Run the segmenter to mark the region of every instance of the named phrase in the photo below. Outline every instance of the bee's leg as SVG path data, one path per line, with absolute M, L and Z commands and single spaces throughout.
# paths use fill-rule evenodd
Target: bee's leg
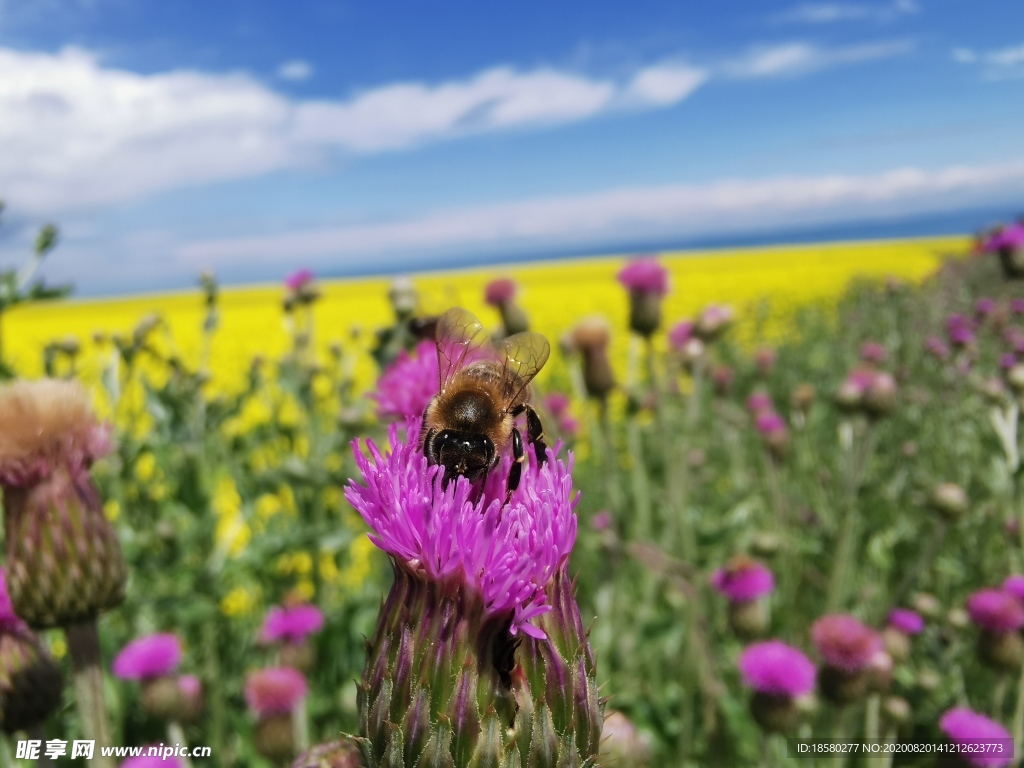
M 510 470 L 507 485 L 507 490 L 505 504 L 509 503 L 512 493 L 517 489 L 520 482 L 525 452 L 522 437 L 518 429 L 513 426 L 512 433 L 512 441 L 513 463 Z
M 523 408 L 526 414 L 527 436 L 528 441 L 535 446 L 536 456 L 539 464 L 543 464 L 546 460 L 546 452 L 547 448 L 544 438 L 544 432 L 543 425 L 535 409 L 530 404 L 524 404 Z

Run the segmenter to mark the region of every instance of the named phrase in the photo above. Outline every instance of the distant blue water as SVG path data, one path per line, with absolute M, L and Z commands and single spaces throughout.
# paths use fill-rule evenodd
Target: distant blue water
M 890 239 L 968 234 L 1001 222 L 1007 222 L 1024 215 L 1024 208 L 988 206 L 895 218 L 880 218 L 848 221 L 798 228 L 771 229 L 762 231 L 702 236 L 672 240 L 637 240 L 599 243 L 587 248 L 555 249 L 534 248 L 482 253 L 469 259 L 464 254 L 428 259 L 417 259 L 414 265 L 375 260 L 363 267 L 349 268 L 343 271 L 322 271 L 321 276 L 327 278 L 339 278 L 456 268 L 484 267 L 490 265 L 592 257 L 607 254 L 633 253 L 716 248 L 733 248 L 857 240 Z

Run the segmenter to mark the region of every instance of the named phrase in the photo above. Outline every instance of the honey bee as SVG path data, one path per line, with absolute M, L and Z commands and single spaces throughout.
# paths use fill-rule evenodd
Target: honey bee
M 421 432 L 421 448 L 431 464 L 443 465 L 446 480 L 461 475 L 475 483 L 484 481 L 491 470 L 496 467 L 506 446 L 510 445 L 514 461 L 507 480 L 506 503 L 520 482 L 524 457 L 524 441 L 514 419 L 525 413 L 527 440 L 535 445 L 538 460 L 544 462 L 546 449 L 541 420 L 529 401 L 530 383 L 548 359 L 551 347 L 543 335 L 531 332 L 519 333 L 502 340 L 494 348 L 488 344 L 482 324 L 472 313 L 460 308 L 451 308 L 438 319 L 435 336 L 439 366 L 439 391 L 425 410 Z

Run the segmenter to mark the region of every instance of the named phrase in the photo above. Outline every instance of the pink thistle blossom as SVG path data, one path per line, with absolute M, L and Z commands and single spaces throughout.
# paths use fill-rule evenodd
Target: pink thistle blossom
M 984 589 L 971 594 L 966 605 L 970 618 L 980 629 L 999 634 L 1015 632 L 1024 627 L 1024 606 L 1010 593 L 997 589 Z
M 762 376 L 767 376 L 775 366 L 777 359 L 777 350 L 767 347 L 763 347 L 756 350 L 754 357 L 755 366 Z
M 711 586 L 731 602 L 737 603 L 755 600 L 771 593 L 775 586 L 773 574 L 769 569 L 759 562 L 743 557 L 738 557 L 725 567 L 715 571 L 711 579 Z
M 299 643 L 309 635 L 321 630 L 324 623 L 323 613 L 315 606 L 307 604 L 302 604 L 291 607 L 283 607 L 275 606 L 270 609 L 265 619 L 259 634 L 259 639 L 261 643 L 267 644 L 279 642 L 290 643 Z
M 514 299 L 517 292 L 517 284 L 510 278 L 498 278 L 489 282 L 485 288 L 485 301 L 488 305 L 496 307 L 505 304 Z
M 968 744 L 981 741 L 988 743 L 1001 742 L 1005 751 L 1000 754 L 990 752 L 962 755 L 968 764 L 977 768 L 1001 768 L 1010 764 L 1013 759 L 1013 740 L 1011 734 L 1001 724 L 965 707 L 958 707 L 948 711 L 940 718 L 939 727 L 953 743 Z
M 668 272 L 653 256 L 647 256 L 631 260 L 618 274 L 618 279 L 621 284 L 632 292 L 652 294 L 663 297 L 668 291 Z
M 672 349 L 680 352 L 694 336 L 694 332 L 695 326 L 693 322 L 687 320 L 683 320 L 676 323 L 670 330 L 668 334 L 669 343 Z
M 861 360 L 867 363 L 874 364 L 879 364 L 885 361 L 887 357 L 887 351 L 883 344 L 873 341 L 869 341 L 862 344 L 860 348 L 859 353 Z
M 1020 224 L 1016 224 L 1002 228 L 986 240 L 982 246 L 982 250 L 986 252 L 995 252 L 1005 248 L 1009 248 L 1024 247 L 1024 225 Z
M 1024 315 L 1024 299 L 1019 298 L 1011 299 L 1010 305 L 1010 309 L 1012 314 L 1017 315 Z
M 931 336 L 926 341 L 924 346 L 927 353 L 939 359 L 946 359 L 949 355 L 949 348 L 943 340 L 936 336 Z
M 747 410 L 755 416 L 764 412 L 770 412 L 774 410 L 774 406 L 770 394 L 762 390 L 754 391 L 747 399 L 746 404 Z
M 409 421 L 404 442 L 396 424 L 389 429 L 389 451 L 383 454 L 372 441 L 366 441 L 366 456 L 355 441 L 352 446 L 364 483 L 353 481 L 346 489 L 346 497 L 372 529 L 370 540 L 410 570 L 419 571 L 437 581 L 461 580 L 465 589 L 480 596 L 489 615 L 511 614 L 511 632 L 541 638 L 545 635 L 530 620 L 550 610 L 546 602 L 546 586 L 568 559 L 575 541 L 578 523 L 574 510 L 578 500 L 571 480 L 572 455 L 565 464 L 549 449 L 548 461 L 538 467 L 538 461 L 527 462 L 520 484 L 507 506 L 503 506 L 511 459 L 507 454 L 479 490 L 462 475 L 444 485 L 442 467 L 430 464 L 418 448 L 419 423 Z
M 851 615 L 843 614 L 831 614 L 822 617 L 815 621 L 811 630 L 812 639 L 819 653 L 826 664 L 849 673 L 859 672 L 870 665 L 876 653 L 883 650 L 883 641 L 878 633 Z
M 898 608 L 891 611 L 887 619 L 887 625 L 897 630 L 906 635 L 913 635 L 918 634 L 924 629 L 925 625 L 924 619 L 917 613 L 911 610 Z
M 1002 584 L 1002 590 L 1014 596 L 1019 600 L 1024 600 L 1024 575 L 1018 575 L 1014 574 L 1006 578 Z
M 811 693 L 815 684 L 816 670 L 810 659 L 798 649 L 776 639 L 752 644 L 746 648 L 740 657 L 738 665 L 745 684 L 758 692 L 776 696 L 798 697 Z
M 1005 353 L 1000 358 L 1000 368 L 1006 371 L 1014 367 L 1017 363 L 1016 355 L 1012 353 Z
M 975 317 L 979 320 L 983 320 L 993 314 L 997 308 L 997 304 L 995 300 L 989 297 L 980 297 L 975 304 Z
M 180 662 L 182 654 L 180 642 L 174 634 L 162 633 L 141 637 L 131 642 L 121 650 L 114 660 L 112 667 L 113 674 L 122 679 L 147 679 L 159 677 L 172 673 Z
M 251 710 L 261 717 L 289 714 L 308 693 L 308 685 L 304 676 L 295 669 L 287 667 L 263 669 L 250 674 L 246 680 L 244 693 L 246 701 Z
M 380 419 L 403 420 L 421 417 L 432 399 L 437 394 L 439 386 L 439 369 L 435 342 L 427 340 L 419 343 L 412 355 L 402 350 L 392 364 L 382 373 L 377 383 L 377 391 L 369 396 L 377 401 L 377 414 Z
M 784 418 L 774 411 L 767 410 L 761 412 L 756 416 L 755 423 L 755 427 L 762 436 L 769 437 L 777 437 L 787 432 L 787 424 Z
M 297 292 L 311 283 L 315 278 L 314 273 L 309 269 L 303 268 L 292 273 L 285 279 L 284 284 L 287 290 L 293 292 Z
M 561 392 L 555 391 L 550 391 L 545 396 L 545 405 L 553 417 L 558 418 L 567 412 L 571 402 L 569 396 Z

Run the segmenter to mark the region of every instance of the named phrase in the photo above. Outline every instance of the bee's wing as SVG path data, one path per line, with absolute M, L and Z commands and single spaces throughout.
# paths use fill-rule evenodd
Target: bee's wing
M 522 332 L 509 337 L 499 343 L 498 352 L 503 361 L 502 383 L 505 397 L 506 408 L 516 401 L 547 361 L 550 353 L 550 344 L 544 335 L 533 332 Z
M 470 360 L 474 357 L 473 353 L 482 347 L 486 341 L 482 323 L 469 311 L 458 307 L 447 310 L 437 321 L 435 336 L 439 367 L 439 391 L 443 391 L 457 372 Z

